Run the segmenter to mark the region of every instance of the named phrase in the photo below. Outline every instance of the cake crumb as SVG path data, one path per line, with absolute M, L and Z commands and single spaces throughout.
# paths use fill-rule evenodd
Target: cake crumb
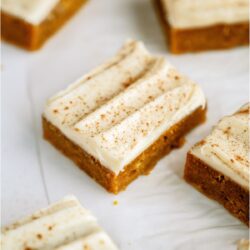
M 41 240 L 43 238 L 42 235 L 43 234 L 37 234 L 37 238 Z
M 85 244 L 84 243 L 83 250 L 90 250 L 90 249 L 89 245 Z
M 114 206 L 117 206 L 118 205 L 118 201 L 116 200 L 114 200 L 113 203 Z

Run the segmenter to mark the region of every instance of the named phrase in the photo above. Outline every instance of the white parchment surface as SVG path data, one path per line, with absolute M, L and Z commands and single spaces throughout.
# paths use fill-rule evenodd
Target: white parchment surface
M 2 44 L 2 225 L 7 224 L 69 194 L 75 194 L 85 207 L 93 211 L 103 226 L 122 250 L 208 250 L 215 249 L 236 250 L 236 240 L 248 237 L 248 228 L 232 216 L 218 204 L 208 199 L 183 181 L 183 172 L 186 154 L 191 146 L 210 132 L 212 126 L 223 116 L 234 112 L 249 99 L 248 78 L 249 71 L 248 48 L 239 48 L 231 50 L 174 56 L 168 53 L 160 26 L 150 1 L 142 0 L 90 0 L 86 6 L 54 37 L 40 51 L 33 53 L 26 52 L 6 44 Z M 150 175 L 141 177 L 130 185 L 127 190 L 116 196 L 108 193 L 81 171 L 69 160 L 42 139 L 41 115 L 46 99 L 65 87 L 82 75 L 114 55 L 127 38 L 142 40 L 151 52 L 163 55 L 183 73 L 199 83 L 204 90 L 208 103 L 208 115 L 206 123 L 197 128 L 188 135 L 186 143 L 181 149 L 176 150 L 160 161 Z M 116 199 L 119 205 L 112 204 Z

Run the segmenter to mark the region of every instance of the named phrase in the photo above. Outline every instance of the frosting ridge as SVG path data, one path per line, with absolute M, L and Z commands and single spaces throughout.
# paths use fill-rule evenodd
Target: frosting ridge
M 48 102 L 44 112 L 44 117 L 63 132 L 67 137 L 97 159 L 106 167 L 117 174 L 164 133 L 169 128 L 200 107 L 205 107 L 205 98 L 199 86 L 180 74 L 164 58 L 150 55 L 141 42 L 128 41 L 111 62 L 102 66 L 97 70 L 83 77 L 64 91 L 55 96 Z
M 115 250 L 117 249 L 109 237 L 101 228 L 97 223 L 96 219 L 89 211 L 82 207 L 78 200 L 73 196 L 67 196 L 62 200 L 23 219 L 9 226 L 2 229 L 1 240 L 1 249 L 6 250 L 12 250 L 35 249 L 39 250 L 46 249 L 64 250 L 79 249 L 86 249 L 101 250 L 99 249 L 108 250 Z

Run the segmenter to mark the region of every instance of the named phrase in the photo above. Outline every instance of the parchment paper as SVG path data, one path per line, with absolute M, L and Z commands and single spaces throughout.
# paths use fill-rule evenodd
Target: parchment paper
M 236 249 L 236 240 L 248 237 L 248 228 L 232 216 L 222 207 L 196 191 L 183 180 L 183 170 L 187 151 L 193 144 L 208 134 L 215 123 L 223 116 L 234 112 L 249 99 L 248 90 L 249 74 L 248 48 L 239 48 L 231 50 L 174 56 L 168 53 L 160 26 L 150 1 L 138 0 L 90 0 L 88 4 L 54 37 L 40 51 L 33 53 L 26 52 L 6 44 L 2 45 L 2 175 L 2 225 L 7 224 L 69 194 L 75 194 L 86 208 L 91 210 L 98 218 L 100 223 L 106 230 L 122 250 L 150 250 L 183 249 L 187 250 Z M 151 52 L 163 55 L 183 73 L 199 83 L 204 90 L 208 103 L 207 121 L 187 136 L 186 144 L 160 161 L 150 175 L 141 177 L 130 185 L 127 190 L 116 196 L 108 193 L 48 143 L 42 139 L 41 116 L 46 99 L 63 89 L 82 75 L 114 55 L 127 38 L 142 40 Z M 112 203 L 117 200 L 118 206 Z

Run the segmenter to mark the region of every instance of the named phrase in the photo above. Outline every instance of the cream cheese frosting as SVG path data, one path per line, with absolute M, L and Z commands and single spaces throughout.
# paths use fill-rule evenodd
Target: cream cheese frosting
M 58 3 L 61 0 L 1 0 L 1 9 L 6 13 L 17 17 L 24 20 L 29 23 L 36 25 L 40 24 L 45 18 L 49 16 L 49 15 L 53 9 Z
M 239 111 L 232 115 L 224 117 L 217 125 L 213 130 L 211 134 L 203 141 L 192 148 L 191 153 L 213 168 L 231 179 L 248 190 L 249 190 L 249 112 L 250 110 L 249 103 L 242 107 Z
M 166 18 L 172 27 L 177 28 L 183 29 L 188 28 L 203 27 L 208 26 L 219 24 L 229 24 L 245 22 L 249 21 L 249 0 L 161 0 L 163 7 L 165 11 Z
M 98 224 L 96 219 L 89 211 L 82 207 L 78 200 L 73 196 L 68 196 L 45 209 L 39 211 L 30 216 L 2 229 L 1 240 L 1 250 L 26 250 L 30 249 L 43 250 L 80 250 L 84 249 L 99 250 L 117 250 L 117 248 L 109 237 Z
M 55 126 L 73 142 L 95 158 L 108 169 L 117 174 L 127 165 L 158 139 L 165 131 L 200 107 L 205 107 L 205 99 L 202 91 L 199 86 L 177 72 L 164 58 L 150 55 L 141 42 L 128 41 L 115 57 L 107 63 L 101 66 L 49 100 L 44 111 L 44 117 Z

